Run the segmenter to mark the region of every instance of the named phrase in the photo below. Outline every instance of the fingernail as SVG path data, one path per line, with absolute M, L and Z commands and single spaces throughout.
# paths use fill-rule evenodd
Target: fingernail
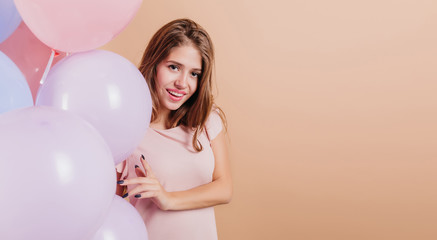
M 145 159 L 145 158 L 143 154 L 141 156 L 144 161 Z
M 138 198 L 142 197 L 141 196 L 141 194 L 137 194 L 133 197 Z
M 139 166 L 137 165 L 135 165 L 135 168 L 139 168 Z
M 123 195 L 122 198 L 126 198 L 128 195 L 128 193 L 127 193 Z
M 124 180 L 119 180 L 121 181 L 117 181 L 117 184 L 123 184 L 124 182 Z

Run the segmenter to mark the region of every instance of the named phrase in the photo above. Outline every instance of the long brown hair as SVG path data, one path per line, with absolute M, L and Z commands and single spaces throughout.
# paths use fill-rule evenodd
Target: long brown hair
M 194 134 L 192 142 L 193 146 L 199 153 L 203 148 L 198 140 L 198 136 L 205 127 L 205 124 L 213 107 L 217 110 L 226 129 L 226 119 L 224 113 L 219 107 L 215 106 L 212 91 L 212 77 L 214 62 L 214 52 L 213 45 L 208 33 L 199 25 L 195 22 L 189 19 L 177 19 L 166 24 L 156 32 L 150 41 L 143 55 L 139 69 L 145 78 L 150 90 L 152 99 L 152 123 L 157 117 L 157 112 L 160 107 L 156 86 L 157 65 L 169 55 L 171 50 L 175 47 L 191 44 L 199 50 L 202 60 L 202 68 L 196 91 L 179 109 L 170 112 L 168 123 L 170 128 L 181 125 L 194 129 Z

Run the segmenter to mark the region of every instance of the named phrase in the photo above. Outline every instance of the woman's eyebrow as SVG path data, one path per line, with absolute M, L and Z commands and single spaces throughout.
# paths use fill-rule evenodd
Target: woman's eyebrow
M 174 60 L 168 60 L 167 63 L 172 63 L 176 65 L 182 66 L 186 66 L 185 65 Z M 202 72 L 201 71 L 201 68 L 193 68 L 193 70 L 198 71 Z
M 168 60 L 167 63 L 174 63 L 175 65 L 179 65 L 184 66 L 184 65 L 176 61 L 172 60 Z

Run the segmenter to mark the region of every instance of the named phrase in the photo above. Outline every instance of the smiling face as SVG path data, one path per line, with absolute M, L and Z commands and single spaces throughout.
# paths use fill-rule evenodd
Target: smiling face
M 161 109 L 157 110 L 161 113 L 169 112 L 173 110 L 176 110 L 192 96 L 196 91 L 202 68 L 202 59 L 199 50 L 191 45 L 184 45 L 172 48 L 170 54 L 162 61 L 158 65 L 156 69 L 156 87 L 157 93 L 160 103 Z

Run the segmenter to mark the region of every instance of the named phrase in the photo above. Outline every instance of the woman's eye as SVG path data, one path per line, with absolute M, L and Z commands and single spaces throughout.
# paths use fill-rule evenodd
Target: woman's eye
M 191 73 L 193 77 L 198 78 L 200 74 L 195 72 L 193 72 Z
M 169 65 L 169 68 L 172 70 L 178 70 L 178 67 L 175 65 Z

